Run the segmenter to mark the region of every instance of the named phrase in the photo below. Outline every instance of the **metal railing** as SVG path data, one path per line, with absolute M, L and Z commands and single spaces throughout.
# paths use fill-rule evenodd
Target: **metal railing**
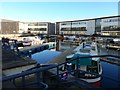
M 106 78 L 110 78 L 109 77 L 97 74 L 97 73 L 85 71 L 79 70 L 79 59 L 83 58 L 87 58 L 100 57 L 114 57 L 120 59 L 120 56 L 110 55 L 96 55 L 96 56 L 78 57 L 74 59 L 66 61 L 66 62 L 60 64 L 56 64 L 46 65 L 35 67 L 23 72 L 16 74 L 8 76 L 3 76 L 2 79 L 3 83 L 5 81 L 13 81 L 14 85 L 15 83 L 15 79 L 21 77 L 22 77 L 22 86 L 23 88 L 26 87 L 27 84 L 25 82 L 25 76 L 33 74 L 35 74 L 37 78 L 37 83 L 39 88 L 41 84 L 42 85 L 43 85 L 45 90 L 46 89 L 48 88 L 48 85 L 43 82 L 42 81 L 40 78 L 40 73 L 47 71 L 49 71 L 51 69 L 56 68 L 56 75 L 50 76 L 49 78 L 53 77 L 57 77 L 60 78 L 59 76 L 65 72 L 61 73 L 60 72 L 60 67 L 64 65 L 73 61 L 76 61 L 77 62 L 76 69 L 77 70 L 72 70 L 67 73 L 75 72 L 76 74 L 74 77 L 74 78 L 77 83 L 78 84 L 87 88 L 88 89 L 95 88 L 88 83 L 79 79 L 78 75 L 80 71 L 83 72 L 96 75 L 101 76 Z M 120 83 L 119 81 L 116 82 Z M 59 78 L 58 80 L 60 80 Z M 41 67 L 43 68 L 40 68 Z M 59 81 L 58 82 L 59 84 Z

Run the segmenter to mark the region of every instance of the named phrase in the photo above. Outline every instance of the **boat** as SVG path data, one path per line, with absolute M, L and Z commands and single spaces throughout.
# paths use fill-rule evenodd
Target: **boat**
M 68 60 L 75 59 L 79 59 L 79 67 L 78 67 L 80 71 L 79 70 L 78 77 L 85 81 L 89 82 L 90 83 L 98 82 L 101 78 L 100 76 L 102 73 L 102 69 L 100 61 L 100 58 L 99 57 L 87 58 L 81 58 L 80 60 L 80 57 L 84 57 L 98 55 L 98 50 L 97 43 L 95 42 L 83 42 L 82 44 L 73 50 L 74 53 L 70 55 L 69 54 L 66 58 L 66 62 Z M 71 64 L 69 64 L 68 65 L 70 65 L 71 65 L 71 70 L 76 70 L 76 66 L 77 62 L 76 61 L 72 61 Z M 74 73 L 70 73 L 73 75 L 77 74 L 73 72 Z M 90 74 L 92 73 L 96 73 L 97 74 Z M 65 67 L 68 66 L 67 65 L 66 63 L 66 66 L 63 67 Z M 66 68 L 64 68 L 64 69 L 65 70 Z M 87 71 L 88 73 L 86 73 Z M 90 71 L 91 73 L 89 73 Z

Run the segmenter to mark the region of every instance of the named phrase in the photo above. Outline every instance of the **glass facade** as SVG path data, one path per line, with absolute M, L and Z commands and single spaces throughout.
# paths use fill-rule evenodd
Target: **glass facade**
M 96 19 L 95 22 L 95 31 L 96 33 L 101 32 L 101 19 Z
M 44 28 L 28 28 L 28 30 L 33 31 L 46 31 L 48 29 Z
M 86 27 L 72 27 L 72 31 L 86 31 Z
M 28 23 L 28 26 L 46 26 L 48 25 L 44 23 L 34 22 L 32 23 Z
M 120 27 L 116 26 L 105 26 L 107 27 L 103 27 L 102 31 L 116 31 L 120 30 Z
M 102 31 L 120 31 L 120 25 L 119 27 L 120 18 L 118 17 L 116 18 L 112 18 L 102 19 Z
M 45 22 L 41 23 L 43 22 L 28 22 L 28 31 L 34 33 L 43 33 L 47 34 L 48 32 L 47 33 L 49 26 L 48 28 L 48 23 L 43 23 Z
M 68 34 L 88 34 L 92 32 L 95 33 L 103 35 L 119 35 L 120 33 L 120 16 L 110 16 L 112 17 L 107 17 L 92 19 L 83 20 L 69 21 L 63 22 L 59 22 L 59 33 Z M 94 23 L 95 21 L 95 25 Z
M 71 22 L 61 22 L 60 25 L 60 33 L 67 34 L 85 34 L 86 28 L 86 21 L 71 21 L 73 22 L 69 21 Z

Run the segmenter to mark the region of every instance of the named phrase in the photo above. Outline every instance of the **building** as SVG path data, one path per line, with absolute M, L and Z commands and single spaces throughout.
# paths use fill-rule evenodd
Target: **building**
M 30 32 L 28 33 L 39 34 L 55 34 L 55 24 L 54 23 L 46 22 L 20 22 L 19 25 L 19 33 L 27 33 Z
M 27 33 L 30 32 L 28 33 L 41 34 L 55 34 L 55 23 L 45 22 L 25 22 L 15 21 L 11 20 L 1 19 L 1 25 L 0 23 L 1 27 L 0 33 L 3 34 L 16 34 Z
M 28 24 L 24 22 L 19 22 L 19 33 L 28 33 Z
M 112 16 L 114 17 L 110 17 L 102 18 L 101 21 L 101 31 L 102 35 L 109 35 L 116 36 L 120 36 L 120 24 L 119 26 L 120 20 L 120 16 Z
M 3 34 L 17 34 L 19 31 L 19 21 L 8 20 L 2 19 L 1 22 L 1 28 L 0 33 Z
M 120 15 L 116 16 L 113 16 L 105 17 L 90 19 L 80 20 L 66 21 L 56 22 L 56 34 L 65 34 L 69 35 L 71 34 L 78 35 L 76 34 L 81 35 L 92 35 L 98 33 L 96 34 L 106 35 L 119 36 L 120 34 Z

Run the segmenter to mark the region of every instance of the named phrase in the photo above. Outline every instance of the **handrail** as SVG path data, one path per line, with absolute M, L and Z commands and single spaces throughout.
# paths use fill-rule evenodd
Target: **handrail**
M 60 66 L 66 63 L 73 61 L 75 61 L 81 58 L 87 58 L 100 57 L 111 57 L 120 58 L 120 56 L 112 55 L 96 55 L 92 56 L 79 56 L 74 59 L 68 60 L 60 64 L 57 65 Z
M 48 67 L 33 69 L 35 70 L 26 71 L 16 74 L 8 76 L 3 76 L 2 79 L 4 81 L 10 80 L 14 78 L 18 78 L 26 75 L 32 74 L 38 72 L 44 71 L 50 69 L 51 69 L 57 66 L 58 65 L 54 65 L 50 66 L 46 66 Z
M 41 84 L 45 86 L 46 87 L 42 90 L 46 90 L 48 87 L 48 85 L 42 82 L 40 82 Z
M 35 67 L 30 70 L 27 70 L 23 72 L 16 74 L 8 76 L 4 76 L 2 77 L 2 81 L 5 81 L 17 78 L 21 77 L 25 77 L 23 76 L 27 75 L 39 72 L 39 73 L 43 71 L 55 68 L 57 68 L 57 75 L 54 76 L 56 76 L 60 75 L 59 72 L 59 71 L 58 67 L 62 65 L 66 64 L 73 61 L 77 61 L 81 58 L 87 58 L 100 57 L 114 57 L 119 59 L 120 57 L 120 56 L 110 55 L 97 55 L 93 56 L 83 56 L 85 57 L 81 56 L 82 57 L 79 56 L 74 59 L 63 62 L 65 63 L 57 64 L 45 65 L 46 67 L 39 68 Z M 105 77 L 102 75 L 100 75 L 92 72 L 84 71 L 83 72 L 97 75 Z M 74 71 L 83 71 L 78 69 L 76 70 Z M 45 83 L 45 87 L 47 88 L 48 87 Z M 44 66 L 44 65 L 43 64 L 43 66 Z M 35 70 L 35 68 L 36 68 L 36 69 Z M 33 69 L 33 70 L 32 71 L 32 69 Z M 42 83 L 43 83 L 43 82 L 42 81 Z
M 56 65 L 58 64 L 53 64 L 53 65 L 42 68 L 38 68 L 34 70 L 30 71 L 26 71 L 21 73 L 8 76 L 3 76 L 2 80 L 4 81 L 9 80 L 13 78 L 17 78 L 22 76 L 32 74 L 39 71 L 39 72 L 50 69 L 55 68 L 62 65 L 72 61 L 75 61 L 79 59 L 77 58 L 86 58 L 99 57 L 109 57 L 109 56 L 113 57 L 120 58 L 120 56 L 110 55 L 96 55 L 94 56 L 86 56 L 88 57 L 84 56 L 85 57 L 81 56 L 83 57 L 78 57 L 74 59 L 66 61 L 63 63 Z
M 36 66 L 29 69 L 25 70 L 26 71 L 32 70 L 38 68 L 49 66 L 55 65 L 57 64 L 37 64 Z

